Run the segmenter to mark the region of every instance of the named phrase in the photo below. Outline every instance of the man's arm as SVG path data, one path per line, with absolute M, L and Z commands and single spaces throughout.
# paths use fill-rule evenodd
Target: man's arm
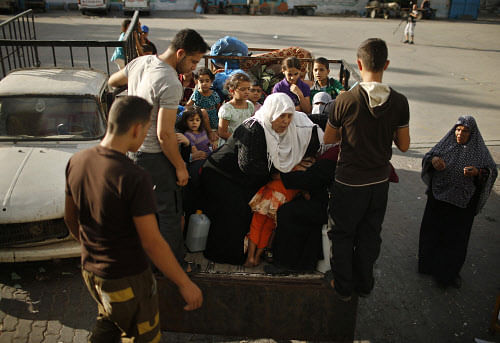
M 67 194 L 65 198 L 65 203 L 64 220 L 72 236 L 79 242 L 79 228 L 78 217 L 79 213 L 78 209 L 75 204 L 72 197 Z
M 123 70 L 121 70 L 111 75 L 111 76 L 108 81 L 108 85 L 115 88 L 129 84 L 128 83 L 128 78 Z
M 409 149 L 410 143 L 409 126 L 405 126 L 407 127 L 398 128 L 395 133 L 394 138 L 394 142 L 400 151 L 405 152 Z M 326 137 L 326 132 L 325 135 Z
M 197 309 L 202 305 L 203 299 L 202 293 L 198 286 L 192 282 L 180 266 L 172 252 L 168 243 L 164 240 L 159 231 L 157 221 L 154 214 L 150 214 L 138 217 L 132 217 L 142 245 L 147 255 L 163 274 L 169 279 L 177 285 L 180 292 L 187 304 L 184 309 L 188 311 Z
M 180 154 L 177 142 L 175 127 L 177 109 L 172 109 L 160 108 L 158 115 L 157 134 L 158 139 L 163 152 L 176 169 L 177 183 L 180 186 L 184 186 L 187 184 L 189 176 L 186 166 Z
M 341 138 L 340 135 L 340 130 L 331 126 L 328 122 L 324 133 L 324 144 L 333 144 L 339 142 Z

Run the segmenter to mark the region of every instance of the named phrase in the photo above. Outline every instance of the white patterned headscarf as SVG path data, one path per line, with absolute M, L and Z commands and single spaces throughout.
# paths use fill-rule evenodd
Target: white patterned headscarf
M 431 184 L 434 197 L 439 200 L 449 203 L 461 208 L 466 208 L 476 191 L 476 187 L 473 177 L 464 177 L 464 168 L 468 166 L 489 170 L 488 178 L 482 186 L 480 191 L 478 204 L 476 210 L 476 214 L 479 212 L 486 202 L 498 173 L 495 163 L 480 133 L 475 120 L 472 116 L 462 116 L 448 133 L 424 156 L 422 172 L 422 178 L 427 185 Z M 470 136 L 469 141 L 465 144 L 459 144 L 456 139 L 455 130 L 458 125 L 463 125 L 470 129 Z M 431 159 L 435 156 L 442 157 L 447 167 L 442 171 L 435 171 L 430 174 Z
M 308 147 L 313 129 L 315 125 L 304 113 L 296 111 L 293 102 L 287 94 L 283 93 L 274 93 L 266 97 L 263 105 L 249 120 L 257 121 L 263 127 L 267 146 L 268 162 L 268 167 L 273 166 L 281 172 L 290 172 L 294 166 L 300 163 Z M 291 121 L 286 131 L 280 134 L 273 130 L 271 123 L 284 113 L 292 113 Z M 317 129 L 319 141 L 323 141 L 323 131 L 318 127 Z

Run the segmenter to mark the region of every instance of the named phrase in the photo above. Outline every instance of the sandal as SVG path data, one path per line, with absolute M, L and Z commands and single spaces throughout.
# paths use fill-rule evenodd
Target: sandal
M 273 254 L 271 250 L 267 248 L 265 248 L 264 253 L 263 251 L 265 261 L 269 263 L 273 263 Z
M 181 266 L 186 274 L 189 275 L 195 274 L 201 271 L 201 265 L 193 262 L 191 261 L 183 261 L 183 262 L 181 265 Z

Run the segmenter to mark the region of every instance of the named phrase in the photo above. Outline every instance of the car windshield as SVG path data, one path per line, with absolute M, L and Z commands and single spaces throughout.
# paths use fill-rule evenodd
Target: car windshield
M 71 97 L 44 97 L 24 96 L 22 97 L 0 97 L 0 140 L 88 140 L 102 137 L 105 132 L 105 122 L 97 103 L 93 98 Z

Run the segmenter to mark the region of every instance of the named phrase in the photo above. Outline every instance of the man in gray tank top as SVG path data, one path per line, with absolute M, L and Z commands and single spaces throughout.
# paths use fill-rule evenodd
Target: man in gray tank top
M 160 231 L 171 247 L 179 263 L 186 267 L 183 237 L 181 229 L 182 206 L 181 187 L 187 184 L 189 176 L 184 162 L 180 154 L 174 128 L 178 105 L 184 91 L 178 77 L 178 72 L 184 74 L 193 71 L 209 47 L 203 39 L 195 30 L 185 29 L 177 33 L 166 51 L 159 55 L 150 55 L 139 57 L 128 63 L 126 67 L 111 76 L 108 83 L 112 87 L 128 85 L 128 94 L 142 97 L 153 105 L 152 118 L 152 124 L 142 145 L 132 157 L 135 162 L 149 172 L 153 180 L 156 198 Z

